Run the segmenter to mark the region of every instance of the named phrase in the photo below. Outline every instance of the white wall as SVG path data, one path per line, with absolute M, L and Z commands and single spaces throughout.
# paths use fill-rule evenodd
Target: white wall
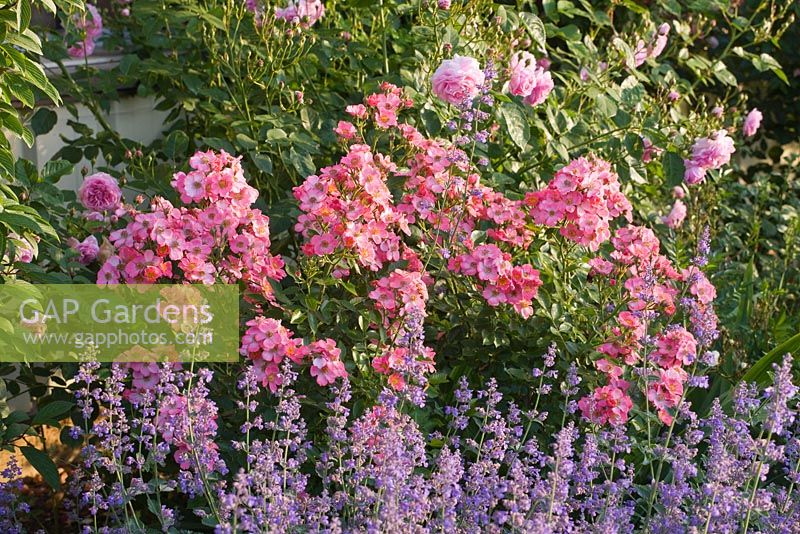
M 155 98 L 127 97 L 112 103 L 105 120 L 124 138 L 148 144 L 160 136 L 168 112 L 155 110 Z M 93 114 L 83 104 L 76 104 L 79 116 L 77 120 L 63 107 L 53 108 L 59 119 L 52 130 L 45 135 L 37 136 L 32 147 L 28 148 L 23 141 L 16 139 L 12 142 L 12 149 L 15 155 L 29 160 L 40 168 L 55 155 L 58 150 L 63 146 L 62 135 L 69 140 L 78 136 L 66 122 L 70 119 L 86 125 L 96 132 L 102 131 Z M 58 185 L 65 189 L 77 189 L 82 181 L 80 171 L 83 166 L 89 167 L 89 162 L 85 160 L 76 165 L 73 173 L 62 178 Z M 100 156 L 98 164 L 105 164 Z

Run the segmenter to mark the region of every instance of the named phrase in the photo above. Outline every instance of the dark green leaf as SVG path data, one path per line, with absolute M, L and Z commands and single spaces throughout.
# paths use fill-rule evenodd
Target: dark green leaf
M 43 135 L 51 131 L 57 122 L 57 114 L 49 108 L 41 108 L 31 117 L 31 128 L 36 135 Z
M 306 153 L 296 151 L 294 147 L 291 147 L 289 155 L 289 161 L 296 171 L 303 177 L 305 177 L 313 174 L 316 169 L 313 161 L 310 155 Z
M 662 167 L 666 183 L 668 186 L 673 187 L 679 185 L 683 182 L 685 170 L 685 165 L 682 157 L 676 153 L 671 151 L 666 153 L 665 154 L 662 163 Z
M 32 425 L 46 424 L 57 424 L 61 417 L 71 410 L 74 405 L 72 402 L 56 400 L 45 405 L 40 408 L 32 420 Z
M 167 157 L 173 160 L 176 160 L 184 156 L 187 150 L 189 143 L 189 138 L 187 134 L 179 129 L 170 133 L 167 137 L 164 143 L 164 152 Z
M 797 334 L 775 347 L 756 362 L 750 368 L 741 379 L 742 382 L 756 382 L 763 385 L 769 382 L 769 373 L 772 369 L 772 365 L 780 362 L 785 354 L 800 354 L 800 333 Z
M 25 446 L 19 448 L 26 459 L 52 488 L 56 491 L 61 490 L 60 477 L 55 464 L 48 454 L 33 447 Z

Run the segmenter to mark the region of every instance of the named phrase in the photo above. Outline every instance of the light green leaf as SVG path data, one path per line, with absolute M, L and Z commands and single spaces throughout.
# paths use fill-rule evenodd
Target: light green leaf
M 715 77 L 720 81 L 728 85 L 735 86 L 737 85 L 737 80 L 735 76 L 729 71 L 724 63 L 718 60 L 713 66 L 712 70 Z
M 519 148 L 523 149 L 528 145 L 528 141 L 530 137 L 530 131 L 526 115 L 517 103 L 510 103 L 501 106 L 499 111 L 502 125 L 504 126 L 511 139 Z
M 16 11 L 17 15 L 17 29 L 20 33 L 25 31 L 28 27 L 31 21 L 32 11 L 30 3 L 30 0 L 17 0 L 17 7 Z
M 520 20 L 535 43 L 541 52 L 545 52 L 546 48 L 546 33 L 544 23 L 535 15 L 528 12 L 519 13 Z

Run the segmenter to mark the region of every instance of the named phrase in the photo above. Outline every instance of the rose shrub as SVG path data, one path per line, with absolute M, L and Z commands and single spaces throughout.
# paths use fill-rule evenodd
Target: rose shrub
M 330 1 L 243 2 L 138 0 L 82 9 L 70 3 L 59 14 L 63 29 L 48 36 L 44 52 L 60 67 L 56 87 L 85 106 L 99 124 L 97 132 L 76 119 L 68 123 L 75 133 L 43 171 L 18 163 L 13 184 L 22 208 L 53 225 L 64 243 L 40 252 L 31 232 L 9 233 L 4 275 L 39 282 L 238 284 L 241 292 L 241 362 L 226 364 L 95 363 L 89 348 L 81 365 L 46 367 L 52 381 L 36 387 L 41 418 L 9 415 L 3 444 L 22 453 L 55 489 L 61 485 L 55 464 L 30 444 L 19 445 L 20 421 L 61 425 L 61 443 L 76 448 L 60 503 L 71 528 L 87 531 L 343 532 L 460 531 L 467 532 L 793 532 L 800 519 L 797 396 L 790 353 L 799 346 L 796 170 L 767 144 L 775 114 L 749 100 L 757 82 L 790 79 L 773 56 L 783 39 L 794 39 L 797 6 L 767 2 L 568 2 Z M 154 99 L 168 115 L 159 139 L 147 146 L 121 136 L 103 116 L 122 86 Z M 8 529 L 18 528 L 24 507 L 11 482 L 0 488 Z M 86 165 L 78 194 L 57 191 L 55 181 L 81 160 Z M 101 50 L 122 52 L 118 65 L 102 71 L 88 61 Z M 40 110 L 30 120 L 39 135 L 57 121 Z

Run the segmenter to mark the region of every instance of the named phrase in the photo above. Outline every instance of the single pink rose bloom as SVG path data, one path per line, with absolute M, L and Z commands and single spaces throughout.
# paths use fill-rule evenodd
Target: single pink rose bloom
M 477 96 L 480 91 L 480 86 L 484 83 L 485 77 L 476 59 L 470 57 L 455 55 L 452 59 L 443 61 L 434 73 L 431 80 L 433 93 L 438 97 L 447 102 L 454 105 L 459 105 Z

